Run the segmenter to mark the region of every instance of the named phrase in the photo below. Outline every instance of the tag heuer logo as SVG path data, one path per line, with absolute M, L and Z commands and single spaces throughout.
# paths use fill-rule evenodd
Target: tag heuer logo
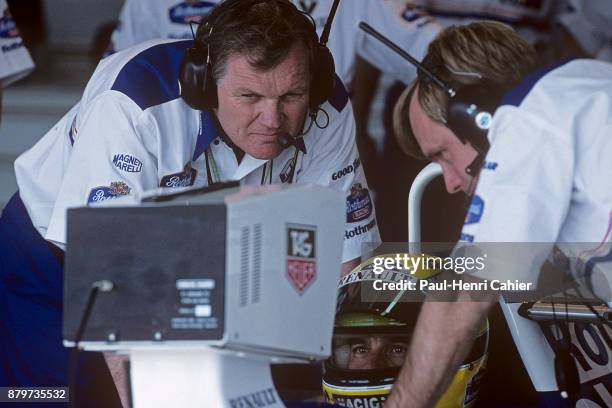
M 287 226 L 287 256 L 286 269 L 287 277 L 299 294 L 302 294 L 305 290 L 316 279 L 316 227 L 301 225 L 291 224 Z

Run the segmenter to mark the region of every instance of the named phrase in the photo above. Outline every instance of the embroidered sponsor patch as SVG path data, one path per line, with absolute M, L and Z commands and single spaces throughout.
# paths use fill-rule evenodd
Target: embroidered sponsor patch
M 286 270 L 286 276 L 298 293 L 301 294 L 312 284 L 316 277 L 316 227 L 296 224 L 287 224 L 287 247 Z
M 355 183 L 351 188 L 351 192 L 346 201 L 346 216 L 347 214 L 346 222 L 351 223 L 360 221 L 369 217 L 372 212 L 372 203 L 368 189 L 362 187 L 361 183 Z
M 0 16 L 0 38 L 15 38 L 19 36 L 19 32 L 15 23 L 7 6 L 3 12 L 2 18 Z
M 169 9 L 169 17 L 172 22 L 178 24 L 182 24 L 199 23 L 205 15 L 206 15 L 215 7 L 215 3 L 208 1 L 192 1 L 188 2 L 183 2 L 176 5 Z
M 185 166 L 182 172 L 173 174 L 167 175 L 162 178 L 160 182 L 160 187 L 169 187 L 171 188 L 192 186 L 194 183 L 197 175 L 197 171 L 191 167 L 191 162 L 188 162 Z
M 478 223 L 480 220 L 484 211 L 484 201 L 478 195 L 474 195 L 465 218 L 464 224 L 471 224 Z
M 132 155 L 126 154 L 115 154 L 112 161 L 114 166 L 123 171 L 132 173 L 136 173 L 141 172 L 142 168 L 142 163 L 139 159 Z
M 363 234 L 368 232 L 369 231 L 377 225 L 376 220 L 377 219 L 372 219 L 369 223 L 365 225 L 361 225 L 357 226 L 350 230 L 345 230 L 345 235 L 344 239 L 347 240 L 352 238 Z
M 120 197 L 120 196 L 129 195 L 132 189 L 124 182 L 118 181 L 120 182 L 111 182 L 110 186 L 101 186 L 91 189 L 88 198 L 88 203 L 93 203 L 100 202 Z
M 350 164 L 342 169 L 337 171 L 333 173 L 331 177 L 333 181 L 336 181 L 342 178 L 347 175 L 357 171 L 361 164 L 360 159 L 358 157 L 353 160 L 352 164 Z

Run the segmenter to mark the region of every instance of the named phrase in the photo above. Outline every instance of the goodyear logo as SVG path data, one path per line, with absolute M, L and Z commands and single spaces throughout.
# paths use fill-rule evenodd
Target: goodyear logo
M 189 2 L 183 2 L 176 5 L 169 9 L 169 17 L 172 22 L 178 24 L 183 24 L 198 23 L 215 7 L 215 3 L 208 1 L 193 1 Z
M 345 176 L 357 171 L 358 168 L 360 167 L 361 163 L 359 158 L 355 158 L 352 163 L 340 170 L 332 174 L 332 181 L 336 181 L 344 177 Z

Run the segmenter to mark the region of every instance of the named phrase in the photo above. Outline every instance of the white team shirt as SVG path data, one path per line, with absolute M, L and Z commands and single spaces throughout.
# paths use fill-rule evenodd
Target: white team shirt
M 340 80 L 329 100 L 321 106 L 329 116 L 329 124 L 324 130 L 313 125 L 303 138 L 306 153 L 298 153 L 295 164 L 296 148 L 288 148 L 273 160 L 260 160 L 245 154 L 239 165 L 232 149 L 222 140 L 222 133 L 214 115 L 209 111 L 198 111 L 189 107 L 179 96 L 178 73 L 184 50 L 192 45 L 192 41 L 157 40 L 149 42 L 108 57 L 101 62 L 89 82 L 80 103 L 70 111 L 32 148 L 18 158 L 15 167 L 20 194 L 34 225 L 43 237 L 60 245 L 66 242 L 66 209 L 161 187 L 208 186 L 207 154 L 213 181 L 241 180 L 241 184 L 286 183 L 293 171 L 295 182 L 329 186 L 346 192 L 346 223 L 343 258 L 345 262 L 360 256 L 362 242 L 380 242 L 373 205 L 355 142 L 355 128 L 352 110 L 346 91 Z M 319 112 L 318 122 L 322 125 L 328 120 Z
M 465 25 L 475 21 L 492 20 L 506 23 L 512 25 L 516 31 L 530 43 L 555 41 L 550 32 L 541 28 L 545 24 L 551 22 L 565 0 L 512 1 L 504 0 L 395 0 L 406 4 L 404 15 L 406 19 L 411 19 L 429 15 L 435 18 L 437 23 L 444 28 L 455 25 Z
M 568 0 L 569 5 L 568 10 L 559 15 L 559 22 L 568 30 L 587 53 L 598 59 L 612 62 L 612 2 L 608 1 L 576 0 Z
M 492 242 L 593 243 L 596 248 L 600 242 L 610 241 L 609 229 L 612 221 L 612 148 L 612 64 L 593 60 L 573 60 L 543 75 L 537 72 L 527 77 L 523 83 L 504 98 L 508 102 L 496 110 L 488 137 L 491 144 L 461 235 L 462 241 L 481 243 Z M 499 277 L 536 282 L 538 270 L 532 267 L 542 264 L 516 255 L 511 263 L 512 272 Z M 494 269 L 486 270 L 482 278 L 490 278 L 492 274 L 503 273 Z
M 395 0 L 405 3 L 407 7 L 406 13 L 413 13 L 426 12 L 430 14 L 445 18 L 470 19 L 492 19 L 513 24 L 522 22 L 526 20 L 543 20 L 549 17 L 554 10 L 553 0 L 527 1 L 487 0 Z
M 15 23 L 11 16 L 9 9 L 5 0 L 0 0 L 0 10 L 2 14 L 0 14 L 0 88 L 6 87 L 11 83 L 23 77 L 33 70 L 34 64 L 27 50 L 24 46 Z
M 416 72 L 413 67 L 375 39 L 358 28 L 359 21 L 365 21 L 419 59 L 423 58 L 428 45 L 441 29 L 429 16 L 421 16 L 406 18 L 404 14 L 405 5 L 392 0 L 341 0 L 335 16 L 329 38 L 328 46 L 334 57 L 336 72 L 346 84 L 350 84 L 353 74 L 356 53 L 384 72 L 409 84 Z M 221 0 L 203 1 L 157 0 L 126 0 L 120 14 L 119 26 L 112 36 L 111 49 L 118 51 L 148 40 L 158 38 L 192 38 L 189 22 L 193 21 L 198 22 Z M 316 24 L 317 32 L 321 34 L 334 0 L 291 0 L 297 7 L 311 14 Z

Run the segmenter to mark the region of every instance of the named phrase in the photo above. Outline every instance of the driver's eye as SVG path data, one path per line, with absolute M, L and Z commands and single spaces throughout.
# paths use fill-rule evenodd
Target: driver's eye
M 354 354 L 363 354 L 368 352 L 369 350 L 367 346 L 362 344 L 358 344 L 360 345 L 353 345 L 351 348 L 351 352 Z
M 407 347 L 405 345 L 399 344 L 395 344 L 391 346 L 390 351 L 391 353 L 396 354 L 404 353 L 407 351 Z

